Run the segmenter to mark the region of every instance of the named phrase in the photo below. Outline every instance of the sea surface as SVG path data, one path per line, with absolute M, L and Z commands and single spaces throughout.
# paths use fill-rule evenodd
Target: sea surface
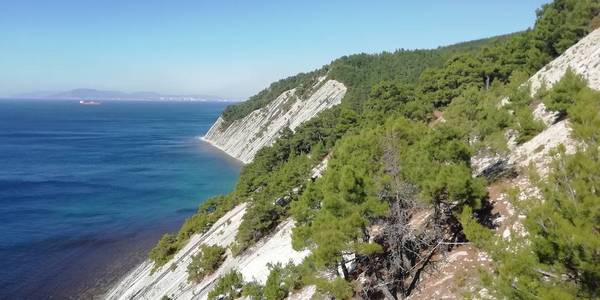
M 87 299 L 105 292 L 108 287 L 146 257 L 148 251 L 163 233 L 176 231 L 186 217 L 190 216 L 201 202 L 211 196 L 231 191 L 239 174 L 240 164 L 199 139 L 211 126 L 226 105 L 221 103 L 105 102 L 97 106 L 80 104 L 76 101 L 0 100 L 0 299 Z

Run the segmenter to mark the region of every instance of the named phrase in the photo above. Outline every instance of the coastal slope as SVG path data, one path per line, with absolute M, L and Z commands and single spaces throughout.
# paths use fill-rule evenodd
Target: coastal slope
M 574 154 L 580 144 L 572 136 L 572 127 L 569 119 L 561 120 L 557 118 L 558 113 L 546 109 L 543 103 L 539 103 L 535 110 L 537 114 L 533 116 L 545 123 L 546 128 L 528 141 L 514 148 L 502 157 L 473 157 L 471 162 L 473 167 L 473 176 L 495 177 L 487 187 L 491 212 L 495 216 L 492 220 L 495 234 L 507 242 L 516 237 L 524 237 L 528 235 L 523 223 L 526 218 L 518 206 L 532 199 L 543 199 L 543 193 L 535 183 L 535 179 L 530 177 L 531 171 L 535 170 L 542 180 L 547 180 L 553 158 L 552 154 L 561 144 L 565 149 L 565 153 Z M 493 299 L 486 288 L 480 288 L 481 271 L 493 272 L 493 262 L 488 252 L 468 243 L 453 249 L 437 262 L 435 266 L 436 272 L 424 275 L 419 284 L 420 288 L 408 298 L 412 300 L 421 299 L 462 299 L 466 293 L 482 299 Z M 550 88 L 556 84 L 569 68 L 586 79 L 590 88 L 600 91 L 600 29 L 597 29 L 581 40 L 539 71 L 529 79 L 532 94 L 536 94 L 542 86 Z M 510 195 L 514 188 L 518 188 L 519 193 L 514 197 Z M 503 173 L 511 176 L 495 176 Z
M 194 235 L 185 247 L 178 252 L 173 259 L 155 272 L 151 272 L 152 263 L 148 261 L 135 270 L 108 294 L 110 299 L 154 299 L 166 296 L 175 299 L 204 299 L 218 278 L 234 267 L 240 270 L 246 282 L 254 280 L 265 283 L 269 263 L 292 261 L 295 265 L 308 255 L 308 251 L 295 251 L 291 246 L 291 230 L 296 224 L 287 217 L 271 232 L 238 257 L 234 257 L 228 251 L 227 258 L 217 271 L 196 285 L 187 281 L 186 269 L 200 245 L 218 245 L 227 246 L 232 243 L 247 209 L 247 204 L 241 204 L 217 221 L 207 233 Z M 542 178 L 546 178 L 551 160 L 550 152 L 560 144 L 565 146 L 567 154 L 576 150 L 578 144 L 571 135 L 570 119 L 560 120 L 554 117 L 556 113 L 546 110 L 540 103 L 532 114 L 545 122 L 545 128 L 520 145 L 507 145 L 509 150 L 504 157 L 477 160 L 475 156 L 471 163 L 475 176 L 487 177 L 491 174 L 506 174 L 509 170 L 510 176 L 491 177 L 487 188 L 495 234 L 508 241 L 513 237 L 527 235 L 522 222 L 526 218 L 510 200 L 508 187 L 519 187 L 521 191 L 515 201 L 524 201 L 542 195 L 529 176 L 528 168 L 535 168 Z M 296 89 L 287 90 L 266 106 L 230 123 L 220 117 L 203 139 L 245 162 L 250 162 L 260 148 L 272 144 L 284 128 L 288 127 L 292 130 L 319 112 L 340 102 L 347 89 L 339 82 L 322 77 L 306 97 L 296 97 Z M 418 287 L 408 299 L 459 299 L 470 293 L 485 299 L 490 298 L 486 289 L 479 289 L 479 270 L 493 271 L 491 255 L 469 242 L 459 242 L 457 247 L 435 255 L 436 245 L 429 254 L 436 264 L 426 269 L 416 283 Z M 600 60 L 600 30 L 596 30 L 537 73 L 530 80 L 534 92 L 545 83 L 549 88 L 570 68 L 587 79 L 591 88 L 599 90 Z M 425 209 L 421 211 L 414 211 L 409 223 L 413 232 L 427 227 L 422 227 L 434 214 Z M 314 286 L 302 288 L 302 296 L 291 295 L 289 299 L 310 299 Z M 313 178 L 325 170 L 326 162 L 313 169 Z M 366 278 L 366 271 L 358 270 L 356 283 Z M 542 99 L 535 99 L 531 104 L 539 103 Z
M 116 300 L 135 299 L 159 299 L 164 296 L 174 299 L 206 299 L 216 283 L 222 276 L 233 270 L 239 270 L 247 283 L 253 281 L 263 284 L 267 281 L 271 265 L 292 263 L 297 265 L 311 253 L 307 250 L 297 251 L 292 248 L 292 233 L 295 223 L 292 218 L 288 218 L 276 227 L 273 233 L 265 237 L 241 254 L 234 257 L 228 248 L 226 255 L 226 259 L 216 271 L 199 282 L 195 283 L 188 280 L 187 266 L 191 263 L 193 256 L 198 254 L 202 245 L 217 245 L 223 247 L 230 247 L 233 242 L 248 208 L 248 203 L 242 203 L 237 206 L 220 218 L 207 232 L 193 235 L 184 248 L 178 251 L 168 263 L 154 270 L 154 264 L 148 259 L 128 274 L 105 295 L 106 299 Z M 326 159 L 311 171 L 311 178 L 319 178 L 328 165 Z M 305 291 L 307 295 L 299 295 L 296 299 L 309 299 L 315 288 Z
M 304 97 L 297 92 L 297 88 L 285 91 L 265 107 L 255 110 L 248 115 L 227 125 L 223 117 L 219 117 L 207 133 L 202 139 L 220 149 L 235 158 L 245 163 L 251 162 L 258 151 L 262 148 L 273 144 L 283 129 L 288 128 L 293 130 L 301 124 L 309 120 L 320 112 L 339 104 L 346 93 L 347 89 L 341 82 L 324 77 L 320 77 L 313 86 L 308 96 Z

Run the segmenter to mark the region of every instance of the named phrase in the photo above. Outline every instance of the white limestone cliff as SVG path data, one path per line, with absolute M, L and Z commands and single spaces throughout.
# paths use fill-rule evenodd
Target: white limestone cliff
M 340 82 L 321 77 L 313 87 L 313 92 L 305 99 L 300 99 L 296 94 L 296 89 L 286 91 L 265 107 L 255 110 L 245 117 L 234 121 L 224 129 L 224 121 L 220 116 L 202 139 L 243 162 L 248 163 L 252 161 L 256 153 L 262 148 L 273 144 L 283 128 L 288 127 L 293 130 L 319 113 L 340 103 L 346 92 L 346 87 Z
M 274 233 L 262 239 L 255 245 L 238 256 L 233 257 L 228 249 L 226 259 L 216 272 L 208 276 L 198 283 L 193 283 L 188 281 L 187 267 L 195 254 L 199 251 L 201 245 L 216 245 L 227 247 L 232 243 L 238 230 L 247 207 L 245 203 L 238 206 L 217 221 L 206 234 L 194 234 L 183 249 L 177 252 L 174 258 L 153 273 L 151 272 L 153 264 L 148 260 L 132 271 L 114 287 L 109 292 L 104 298 L 109 299 L 159 299 L 165 295 L 173 299 L 207 299 L 208 294 L 221 276 L 234 269 L 242 274 L 245 282 L 256 281 L 264 284 L 269 274 L 269 264 L 286 264 L 290 262 L 298 264 L 309 254 L 309 250 L 301 251 L 293 250 L 291 244 L 291 231 L 294 226 L 293 220 L 289 219 L 280 224 L 276 229 Z
M 576 143 L 570 136 L 570 129 L 567 119 L 557 123 L 559 113 L 548 110 L 543 103 L 538 103 L 533 112 L 534 118 L 543 122 L 547 127 L 543 132 L 529 141 L 515 148 L 507 155 L 490 155 L 483 153 L 474 156 L 471 160 L 474 176 L 494 177 L 506 172 L 511 172 L 518 168 L 526 167 L 530 162 L 535 164 L 539 171 L 543 173 L 547 172 L 549 151 L 560 144 L 565 145 L 568 154 L 575 151 Z M 587 79 L 589 87 L 600 91 L 600 29 L 597 29 L 568 49 L 560 56 L 548 64 L 529 79 L 532 94 L 536 93 L 544 84 L 549 89 L 561 79 L 569 67 L 575 72 Z
M 569 67 L 576 73 L 581 75 L 587 79 L 589 87 L 600 91 L 600 29 L 596 29 L 564 52 L 564 53 L 533 75 L 529 81 L 531 85 L 532 93 L 536 93 L 545 82 L 546 87 L 550 87 L 555 83 L 560 80 Z

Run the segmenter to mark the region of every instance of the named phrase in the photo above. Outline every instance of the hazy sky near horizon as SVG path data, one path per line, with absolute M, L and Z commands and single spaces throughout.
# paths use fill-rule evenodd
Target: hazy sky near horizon
M 0 0 L 0 96 L 33 91 L 54 91 L 78 88 L 90 88 L 128 91 L 151 91 L 176 94 L 208 94 L 243 99 L 266 87 L 272 81 L 301 72 L 315 69 L 342 55 L 364 52 L 371 53 L 406 48 L 429 48 L 523 30 L 533 25 L 536 10 L 547 0 L 466 1 L 437 0 L 405 1 L 392 0 L 366 1 L 353 0 L 301 1 L 274 0 L 270 1 L 134 0 L 36 0 Z

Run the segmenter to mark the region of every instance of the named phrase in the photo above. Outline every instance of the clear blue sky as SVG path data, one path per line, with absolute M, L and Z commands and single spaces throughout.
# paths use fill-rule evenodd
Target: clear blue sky
M 266 1 L 190 0 L 0 0 L 0 95 L 43 90 L 62 90 L 82 87 L 128 91 L 146 90 L 167 93 L 196 93 L 213 94 L 241 99 L 253 94 L 278 78 L 319 67 L 342 55 L 363 52 L 371 53 L 400 48 L 428 48 L 522 30 L 533 25 L 536 10 L 545 0 L 464 1 L 450 0 L 444 1 L 422 0 L 418 1 L 300 0 L 295 1 L 279 0 Z

